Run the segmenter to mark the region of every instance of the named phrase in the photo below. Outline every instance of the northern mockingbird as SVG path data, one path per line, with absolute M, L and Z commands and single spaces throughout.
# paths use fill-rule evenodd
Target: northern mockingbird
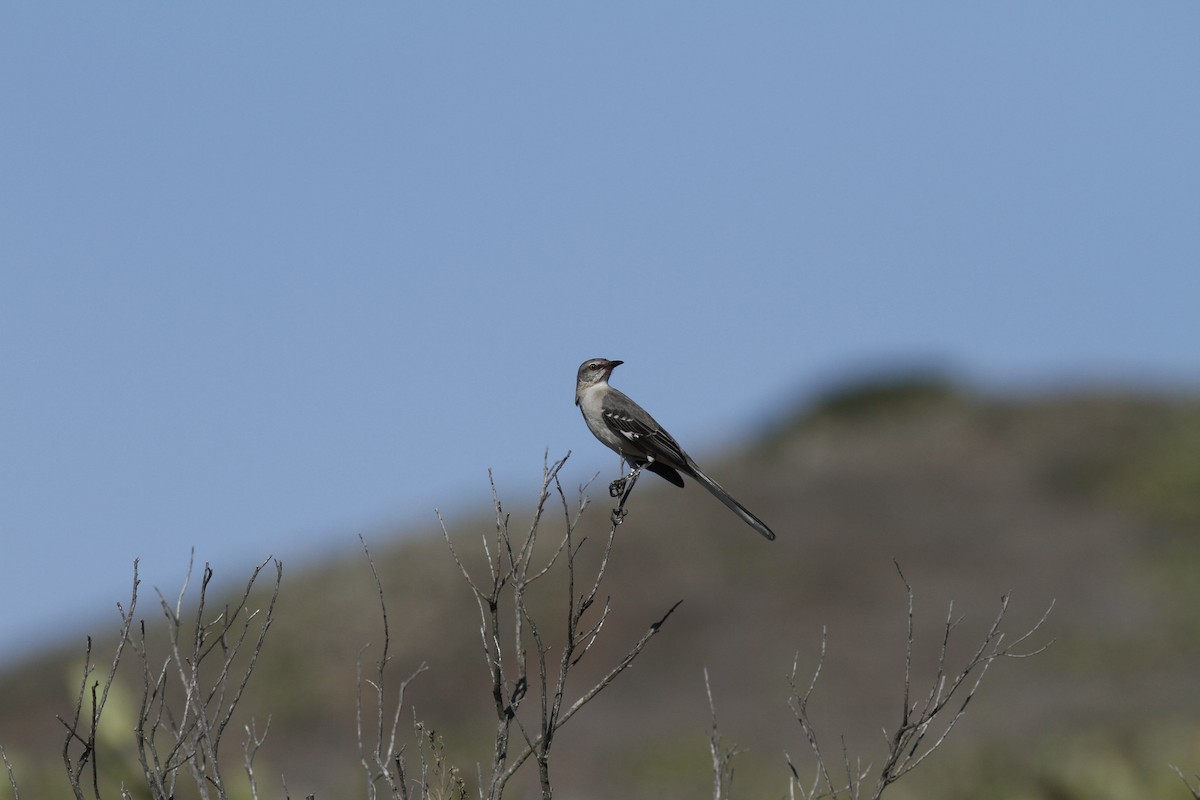
M 595 357 L 584 362 L 578 369 L 575 401 L 589 429 L 601 442 L 620 455 L 630 466 L 632 472 L 610 485 L 610 495 L 621 500 L 613 515 L 614 522 L 619 523 L 624 513 L 624 503 L 642 469 L 647 469 L 679 487 L 684 487 L 683 475 L 691 476 L 755 530 L 770 541 L 776 538 L 771 529 L 735 499 L 722 487 L 703 472 L 668 432 L 634 401 L 608 383 L 612 370 L 624 362 Z

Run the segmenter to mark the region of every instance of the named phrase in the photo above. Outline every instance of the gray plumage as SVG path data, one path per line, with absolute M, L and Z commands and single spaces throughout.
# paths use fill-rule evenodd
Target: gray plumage
M 684 486 L 683 474 L 692 477 L 749 525 L 768 540 L 775 540 L 775 535 L 770 528 L 729 494 L 726 490 L 702 471 L 673 438 L 651 415 L 623 393 L 609 385 L 608 380 L 614 368 L 624 362 L 595 358 L 584 362 L 578 369 L 575 401 L 592 433 L 604 444 L 624 458 L 634 470 L 644 468 L 680 487 Z

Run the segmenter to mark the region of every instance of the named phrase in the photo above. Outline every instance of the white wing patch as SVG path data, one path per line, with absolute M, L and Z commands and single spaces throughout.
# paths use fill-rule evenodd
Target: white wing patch
M 614 412 L 603 412 L 605 417 L 620 422 L 628 423 L 633 421 L 632 417 L 620 415 Z M 641 437 L 641 434 L 635 431 L 621 429 L 617 432 L 633 442 Z

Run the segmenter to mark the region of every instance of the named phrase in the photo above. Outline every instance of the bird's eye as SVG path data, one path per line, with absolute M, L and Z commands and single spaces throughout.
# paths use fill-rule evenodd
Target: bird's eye
M 601 368 L 599 364 L 598 363 L 594 363 L 589 365 L 589 369 L 594 370 L 592 371 L 597 370 Z

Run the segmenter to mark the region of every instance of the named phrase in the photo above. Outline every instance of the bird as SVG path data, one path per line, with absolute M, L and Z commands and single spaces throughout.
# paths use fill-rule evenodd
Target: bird
M 621 456 L 630 465 L 631 473 L 609 485 L 610 495 L 622 498 L 613 513 L 613 523 L 619 523 L 624 515 L 624 503 L 642 469 L 647 469 L 680 488 L 684 486 L 684 475 L 693 478 L 753 529 L 769 541 L 777 537 L 769 527 L 727 492 L 721 485 L 704 473 L 696 463 L 652 416 L 625 394 L 609 385 L 609 379 L 614 369 L 625 362 L 601 358 L 593 358 L 583 362 L 578 369 L 575 400 L 589 429 L 598 440 Z

